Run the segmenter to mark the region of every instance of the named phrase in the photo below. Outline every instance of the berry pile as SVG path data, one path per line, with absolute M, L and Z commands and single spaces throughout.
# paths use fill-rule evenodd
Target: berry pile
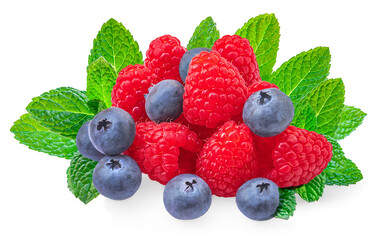
M 293 187 L 308 183 L 325 169 L 332 156 L 332 146 L 322 135 L 289 125 L 294 118 L 294 107 L 291 99 L 271 83 L 262 81 L 260 76 L 255 54 L 247 39 L 234 35 L 227 35 L 217 40 L 211 49 L 205 48 L 194 48 L 188 51 L 182 46 L 177 38 L 166 34 L 152 41 L 146 55 L 144 65 L 129 65 L 120 72 L 112 92 L 112 108 L 102 111 L 80 129 L 77 138 L 78 149 L 84 156 L 99 162 L 94 170 L 93 182 L 97 190 L 103 195 L 112 199 L 124 199 L 133 195 L 139 187 L 141 179 L 141 172 L 148 174 L 149 178 L 162 184 L 166 185 L 163 198 L 166 209 L 174 217 L 180 219 L 192 219 L 203 215 L 210 207 L 212 194 L 222 197 L 236 197 L 236 203 L 241 212 L 248 217 L 255 220 L 265 220 L 273 217 L 279 203 L 279 193 L 278 188 Z

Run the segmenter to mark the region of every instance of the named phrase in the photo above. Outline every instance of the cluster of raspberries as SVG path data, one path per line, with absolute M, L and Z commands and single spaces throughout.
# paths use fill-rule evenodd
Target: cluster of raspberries
M 193 173 L 205 180 L 215 195 L 225 197 L 233 197 L 241 185 L 252 178 L 261 177 L 269 178 L 280 187 L 293 187 L 306 184 L 325 169 L 332 156 L 332 146 L 323 135 L 290 126 L 276 137 L 258 137 L 243 123 L 242 112 L 245 102 L 252 93 L 268 88 L 279 88 L 274 84 L 262 81 L 254 52 L 248 40 L 235 35 L 226 35 L 216 41 L 210 52 L 204 51 L 193 57 L 189 66 L 187 78 L 183 82 L 179 73 L 179 63 L 187 50 L 176 37 L 166 35 L 153 40 L 150 45 L 143 65 L 129 65 L 120 72 L 112 92 L 112 103 L 114 107 L 122 108 L 132 115 L 136 123 L 136 135 L 132 146 L 124 152 L 135 159 L 142 171 L 152 179 L 164 184 L 177 175 L 184 173 Z M 183 114 L 173 122 L 163 122 L 159 124 L 150 121 L 145 110 L 145 95 L 150 87 L 165 79 L 174 79 L 184 84 Z

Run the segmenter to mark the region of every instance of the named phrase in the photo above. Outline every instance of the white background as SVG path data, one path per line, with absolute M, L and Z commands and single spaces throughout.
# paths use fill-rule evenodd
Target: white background
M 0 208 L 0 239 L 210 239 L 313 239 L 336 238 L 353 239 L 371 236 L 383 236 L 385 158 L 384 153 L 384 81 L 385 9 L 381 1 L 249 1 L 223 1 L 219 2 L 203 1 L 125 1 L 64 1 L 60 3 L 52 1 L 0 1 L 0 41 L 1 119 Z M 261 222 L 249 220 L 238 211 L 233 198 L 226 199 L 214 197 L 211 208 L 203 217 L 192 221 L 182 221 L 172 218 L 165 210 L 162 200 L 163 186 L 143 176 L 142 186 L 132 198 L 124 201 L 113 201 L 100 196 L 86 206 L 75 198 L 67 188 L 66 171 L 69 161 L 30 150 L 16 141 L 9 130 L 15 120 L 25 112 L 25 108 L 32 98 L 51 89 L 63 86 L 69 86 L 84 90 L 86 86 L 86 70 L 89 52 L 94 39 L 103 23 L 112 17 L 125 25 L 131 32 L 144 54 L 152 39 L 165 34 L 177 36 L 185 47 L 196 26 L 207 16 L 212 16 L 222 36 L 226 34 L 232 34 L 250 18 L 265 13 L 275 13 L 281 28 L 280 48 L 275 69 L 286 60 L 302 51 L 319 46 L 329 46 L 332 56 L 329 78 L 342 77 L 346 86 L 346 104 L 355 106 L 368 113 L 363 125 L 354 133 L 341 142 L 347 157 L 353 160 L 363 172 L 364 179 L 356 185 L 347 187 L 326 187 L 323 196 L 318 202 L 307 203 L 297 197 L 297 210 L 288 221 L 277 219 Z

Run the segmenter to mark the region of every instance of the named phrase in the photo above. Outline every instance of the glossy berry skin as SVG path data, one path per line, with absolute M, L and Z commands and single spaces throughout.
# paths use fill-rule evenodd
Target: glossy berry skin
M 142 65 L 137 64 L 135 65 L 130 65 L 121 70 L 114 86 L 111 94 L 111 98 L 112 106 L 121 108 L 128 112 L 133 118 L 135 122 L 139 121 L 140 122 L 148 120 L 145 110 L 145 100 L 144 95 L 148 94 L 148 90 L 152 85 L 157 83 L 159 80 L 158 76 L 150 69 Z
M 234 197 L 238 188 L 245 182 L 248 180 L 256 177 L 258 167 L 255 148 L 253 142 L 253 135 L 245 124 L 237 124 L 233 121 L 228 121 L 223 124 L 207 141 L 200 152 L 197 161 L 197 167 L 196 174 L 208 183 L 213 194 L 222 197 Z
M 165 185 L 169 180 L 178 175 L 184 173 L 195 173 L 195 169 L 197 154 L 202 149 L 202 142 L 195 133 L 189 130 L 189 128 L 181 124 L 172 122 L 164 122 L 157 124 L 151 121 L 140 123 L 137 126 L 136 136 L 132 146 L 123 154 L 126 154 L 133 157 L 141 169 L 143 173 L 148 174 L 149 178 L 160 183 Z
M 104 196 L 111 199 L 116 200 L 123 200 L 128 198 L 135 194 L 139 187 L 140 186 L 142 177 L 141 172 L 137 164 L 131 157 L 124 155 L 118 155 L 114 156 L 106 156 L 101 159 L 96 166 L 93 172 L 93 183 L 98 192 Z
M 169 79 L 174 79 L 182 83 L 179 73 L 179 64 L 183 55 L 187 51 L 185 47 L 181 46 L 179 39 L 175 37 L 169 35 L 165 35 L 155 39 L 151 42 L 149 47 L 146 53 L 146 58 L 143 64 L 150 69 L 158 76 L 160 80 Z
M 211 205 L 212 200 L 212 196 L 211 191 L 209 187 L 206 182 L 196 175 L 192 174 L 182 174 L 175 177 L 169 181 L 165 187 L 163 195 L 163 201 L 166 209 L 174 218 L 185 220 L 198 218 L 207 212 Z
M 186 79 L 188 72 L 188 71 L 192 58 L 203 51 L 210 52 L 211 50 L 207 48 L 193 48 L 185 53 L 182 58 L 179 65 L 179 73 L 184 84 Z
M 242 111 L 243 106 L 247 98 L 247 88 L 243 79 L 236 68 L 224 58 L 216 51 L 202 52 L 194 57 L 191 62 L 188 74 L 186 80 L 183 107 L 183 114 L 187 121 L 193 124 L 207 127 L 208 128 L 214 128 L 219 126 L 233 117 L 239 115 Z
M 90 139 L 92 143 L 98 151 L 106 155 L 117 155 L 125 151 L 132 143 L 134 141 L 136 129 L 134 121 L 130 114 L 122 109 L 113 107 L 108 109 L 107 109 L 100 112 L 92 119 L 89 125 L 89 133 Z
M 97 150 L 96 149 L 93 145 L 90 140 L 88 131 L 90 122 L 86 122 L 79 130 L 77 135 L 76 138 L 76 145 L 78 149 L 79 152 L 85 157 L 91 159 L 95 161 L 99 161 L 104 155 Z
M 256 220 L 267 220 L 273 217 L 279 204 L 279 193 L 278 186 L 272 181 L 268 179 L 264 178 L 255 178 L 248 181 L 241 186 L 238 190 L 236 196 L 236 203 L 239 210 L 246 216 L 251 219 Z
M 290 124 L 294 116 L 294 107 L 290 98 L 281 91 L 275 88 L 268 88 L 254 93 L 249 97 L 244 106 L 242 118 L 244 122 L 251 130 L 255 134 L 262 137 L 271 137 L 277 135 L 285 130 Z
M 184 89 L 183 85 L 179 82 L 175 80 L 163 80 L 154 86 L 149 89 L 149 94 L 145 96 L 145 106 L 146 112 L 149 118 L 153 121 L 157 123 L 176 120 L 182 113 L 183 109 L 183 99 Z
M 220 53 L 222 57 L 223 57 L 237 68 L 248 86 L 256 82 L 261 81 L 258 64 L 257 65 L 256 56 L 253 49 L 250 44 L 249 40 L 236 35 L 225 35 L 216 41 L 211 49 Z

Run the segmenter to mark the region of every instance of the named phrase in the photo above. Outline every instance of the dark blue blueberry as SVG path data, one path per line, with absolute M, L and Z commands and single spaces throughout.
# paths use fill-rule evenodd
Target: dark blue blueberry
M 239 210 L 246 216 L 251 219 L 256 220 L 267 220 L 273 217 L 279 204 L 279 192 L 278 187 L 275 183 L 268 179 L 264 178 L 256 178 L 248 181 L 241 186 L 238 190 L 236 196 L 236 203 Z
M 79 130 L 77 135 L 76 138 L 76 143 L 78 150 L 84 157 L 97 161 L 99 161 L 104 155 L 97 150 L 93 145 L 90 140 L 88 131 L 89 129 L 89 123 L 91 122 L 86 122 Z
M 166 210 L 175 218 L 185 220 L 190 219 L 194 219 L 199 217 L 206 213 L 209 208 L 211 204 L 212 198 L 212 194 L 210 189 L 206 182 L 199 177 L 193 174 L 182 174 L 175 177 L 169 181 L 165 187 L 163 195 L 163 199 Z
M 89 127 L 89 133 L 90 139 L 92 143 L 98 151 L 107 155 L 117 155 L 123 152 L 130 147 L 135 138 L 136 128 L 135 123 L 133 119 L 129 113 L 122 109 L 113 107 L 102 111 L 97 114 L 91 121 Z
M 131 157 L 124 155 L 118 155 L 114 156 L 106 156 L 101 159 L 96 166 L 93 172 L 93 183 L 98 192 L 104 196 L 111 199 L 117 200 L 121 200 L 126 199 L 132 196 L 138 189 L 141 183 L 142 175 L 140 169 L 135 161 Z
M 187 76 L 190 63 L 193 57 L 204 51 L 208 52 L 212 51 L 210 49 L 206 48 L 195 48 L 186 52 L 183 56 L 180 62 L 179 67 L 179 72 L 182 80 L 185 84 L 185 80 Z
M 243 121 L 251 130 L 255 134 L 262 137 L 271 137 L 277 135 L 285 130 L 290 124 L 294 116 L 294 107 L 290 98 L 283 92 L 275 88 L 269 88 L 267 89 L 261 90 L 254 93 L 249 97 L 244 106 L 243 111 Z
M 172 121 L 178 118 L 181 114 L 183 110 L 183 99 L 184 89 L 183 85 L 179 82 L 175 80 L 164 80 L 149 89 L 149 93 L 145 97 L 145 109 L 148 116 L 152 121 L 159 123 L 161 122 Z

